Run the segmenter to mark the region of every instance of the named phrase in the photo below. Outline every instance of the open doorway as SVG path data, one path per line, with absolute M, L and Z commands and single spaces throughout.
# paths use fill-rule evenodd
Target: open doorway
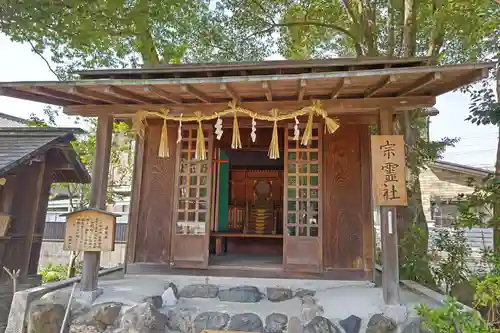
M 227 135 L 215 143 L 215 160 L 213 188 L 213 223 L 211 232 L 209 265 L 214 266 L 249 267 L 280 267 L 283 262 L 283 185 L 284 159 L 282 150 L 279 159 L 269 159 L 268 154 L 268 149 L 272 134 L 272 128 L 260 128 L 255 143 L 250 138 L 251 128 L 241 128 L 242 149 L 231 149 L 231 135 Z M 282 140 L 284 133 L 279 130 L 278 137 Z

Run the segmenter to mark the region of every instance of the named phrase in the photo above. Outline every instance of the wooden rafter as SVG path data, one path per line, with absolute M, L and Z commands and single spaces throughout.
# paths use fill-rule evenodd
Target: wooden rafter
M 411 84 L 403 88 L 397 95 L 398 96 L 404 96 L 423 88 L 428 85 L 436 81 L 441 79 L 441 73 L 437 72 L 433 72 L 435 73 L 430 73 L 417 80 Z
M 147 92 L 150 92 L 155 94 L 160 97 L 169 101 L 176 104 L 180 104 L 182 103 L 182 99 L 181 97 L 166 91 L 162 89 L 152 85 L 148 85 L 143 89 Z
M 272 91 L 270 82 L 264 81 L 266 82 L 262 82 L 262 88 L 264 89 L 266 98 L 268 101 L 272 101 L 273 99 Z
M 182 85 L 182 89 L 183 91 L 188 93 L 199 100 L 205 103 L 210 103 L 212 102 L 212 98 L 208 96 L 204 93 L 195 88 L 190 85 Z
M 149 98 L 132 92 L 117 86 L 107 86 L 105 90 L 107 93 L 111 93 L 124 98 L 140 103 L 153 103 L 154 101 L 155 100 Z
M 365 98 L 373 97 L 379 91 L 389 84 L 389 83 L 394 82 L 397 80 L 397 76 L 391 75 L 382 78 L 365 92 L 364 97 Z
M 301 79 L 299 83 L 298 101 L 302 101 L 306 92 L 307 86 L 307 81 L 305 79 Z
M 31 100 L 35 100 L 43 103 L 57 105 L 66 105 L 69 103 L 65 100 L 63 100 L 56 98 L 48 97 L 44 95 L 40 95 L 29 92 L 8 87 L 0 87 L 0 96 L 5 96 L 22 99 Z
M 344 86 L 345 80 L 345 78 L 340 78 L 339 82 L 338 83 L 333 89 L 330 95 L 330 99 L 336 99 L 339 95 Z
M 237 104 L 239 104 L 241 101 L 239 94 L 228 84 L 221 84 L 220 86 L 221 90 L 225 91 L 230 98 Z
M 103 104 L 101 103 L 103 102 L 90 99 L 91 98 L 82 97 L 78 95 L 71 94 L 64 92 L 44 87 L 36 87 L 36 86 L 31 88 L 31 90 L 35 93 L 45 95 L 50 97 L 54 97 L 66 100 L 67 101 L 74 103 L 89 104 Z
M 90 96 L 91 98 L 99 100 L 107 103 L 116 104 L 124 104 L 128 103 L 128 101 L 114 96 L 96 91 L 83 87 L 77 86 L 73 86 L 68 89 L 69 93 L 73 94 L 77 94 L 85 96 Z

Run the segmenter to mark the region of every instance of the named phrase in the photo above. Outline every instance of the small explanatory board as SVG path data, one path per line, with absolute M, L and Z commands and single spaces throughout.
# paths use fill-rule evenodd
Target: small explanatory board
M 372 168 L 373 188 L 375 195 L 375 204 L 379 206 L 407 206 L 406 174 L 405 155 L 405 149 L 403 136 L 399 135 L 372 135 L 371 140 Z
M 62 215 L 67 217 L 64 244 L 64 250 L 71 251 L 103 252 L 114 251 L 116 223 L 116 219 L 119 215 L 102 210 L 92 209 L 87 209 Z

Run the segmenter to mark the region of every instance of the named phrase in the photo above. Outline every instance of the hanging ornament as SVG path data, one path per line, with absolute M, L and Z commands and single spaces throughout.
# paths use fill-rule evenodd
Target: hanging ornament
M 177 137 L 177 141 L 176 141 L 178 145 L 182 140 L 182 114 L 181 112 L 179 123 Z
M 250 136 L 251 135 L 252 142 L 255 143 L 256 141 L 256 122 L 254 117 L 252 117 L 252 128 Z
M 295 122 L 294 129 L 294 135 L 293 140 L 298 141 L 300 136 L 299 123 L 299 119 L 298 121 L 297 117 L 294 117 Z
M 164 118 L 160 140 L 158 155 L 161 158 L 166 158 L 170 157 L 170 153 L 168 143 L 167 121 L 166 118 L 165 120 Z
M 197 136 L 196 145 L 195 156 L 195 160 L 206 160 L 207 158 L 206 150 L 205 141 L 202 125 L 201 120 L 202 116 L 201 112 L 197 111 L 195 115 L 198 119 L 198 125 Z
M 311 109 L 309 113 L 308 120 L 308 121 L 305 128 L 301 142 L 302 145 L 307 147 L 312 139 L 313 119 L 314 113 L 315 111 Z
M 222 126 L 223 128 L 222 120 L 218 114 L 217 116 L 217 120 L 215 126 L 215 130 L 216 138 L 217 140 L 221 140 L 222 134 L 223 136 L 223 131 Z
M 273 128 L 272 137 L 271 142 L 269 148 L 268 155 L 270 159 L 278 159 L 280 158 L 279 149 L 278 128 L 276 119 L 279 115 L 279 111 L 278 109 L 274 109 L 270 112 L 272 112 L 272 116 L 275 118 Z
M 237 114 L 238 113 L 234 112 L 233 129 L 233 134 L 231 148 L 233 149 L 237 149 L 242 148 L 241 140 L 239 131 Z

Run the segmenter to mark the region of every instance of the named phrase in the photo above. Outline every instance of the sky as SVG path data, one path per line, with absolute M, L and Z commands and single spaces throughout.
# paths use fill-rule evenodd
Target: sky
M 439 110 L 439 115 L 431 118 L 430 135 L 432 140 L 448 137 L 461 138 L 455 147 L 448 148 L 444 155 L 442 160 L 483 168 L 493 168 L 495 161 L 497 142 L 497 129 L 493 126 L 478 126 L 464 120 L 468 114 L 469 97 L 456 91 L 438 97 L 435 107 Z M 29 81 L 56 80 L 55 76 L 51 73 L 43 60 L 30 49 L 29 45 L 11 42 L 5 35 L 0 34 L 0 82 L 13 81 Z M 28 118 L 33 113 L 42 118 L 44 104 L 0 96 L 0 112 L 24 118 Z M 58 125 L 71 127 L 75 127 L 75 119 L 61 114 L 56 120 Z

